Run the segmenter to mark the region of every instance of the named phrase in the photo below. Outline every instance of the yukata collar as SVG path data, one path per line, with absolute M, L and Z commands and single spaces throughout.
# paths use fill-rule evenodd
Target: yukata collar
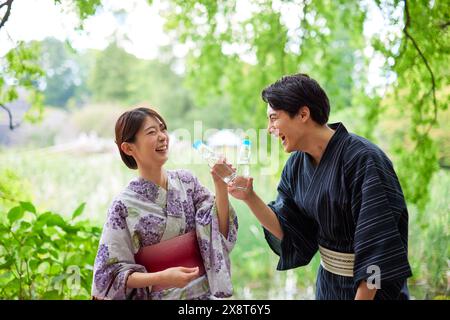
M 155 202 L 159 195 L 167 192 L 165 189 L 155 183 L 140 176 L 129 183 L 128 188 L 139 195 L 142 198 L 151 202 Z M 168 191 L 172 187 L 170 186 L 171 182 L 171 174 L 168 172 L 166 172 L 168 180 L 167 182 L 168 186 Z
M 348 135 L 348 132 L 344 125 L 340 122 L 338 122 L 334 123 L 328 124 L 328 127 L 334 130 L 335 130 L 335 132 L 332 137 L 329 143 L 333 142 L 339 139 Z

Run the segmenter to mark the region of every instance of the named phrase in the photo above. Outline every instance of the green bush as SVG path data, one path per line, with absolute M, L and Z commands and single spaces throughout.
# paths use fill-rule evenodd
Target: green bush
M 87 221 L 80 221 L 76 218 L 81 214 L 84 208 L 84 203 L 77 208 L 69 219 L 64 219 L 58 214 L 51 212 L 38 213 L 31 202 L 22 202 L 18 205 L 10 209 L 4 222 L 0 222 L 0 298 L 5 299 L 89 299 L 92 279 L 92 268 L 96 253 L 101 230 Z M 0 212 L 4 216 L 7 212 Z
M 0 170 L 0 212 L 6 211 L 7 209 L 12 207 L 17 201 L 17 198 L 28 202 L 31 197 L 31 185 L 24 179 L 19 175 L 15 171 L 11 165 L 11 168 L 6 167 Z M 6 217 L 0 214 L 0 223 Z M 3 161 L 1 161 L 2 165 L 5 165 Z

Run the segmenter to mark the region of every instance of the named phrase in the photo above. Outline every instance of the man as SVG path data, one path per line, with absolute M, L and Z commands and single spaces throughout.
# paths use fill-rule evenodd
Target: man
M 328 97 L 317 82 L 304 73 L 284 77 L 263 90 L 262 99 L 267 103 L 268 131 L 280 138 L 285 152 L 292 153 L 284 167 L 278 189 L 278 198 L 267 206 L 253 190 L 253 178 L 246 179 L 247 189 L 242 189 L 231 183 L 229 190 L 231 195 L 244 201 L 263 226 L 267 242 L 274 252 L 280 256 L 277 270 L 284 270 L 307 265 L 318 250 L 321 256 L 321 265 L 318 271 L 316 286 L 316 299 L 409 299 L 406 279 L 412 275 L 407 256 L 408 214 L 402 190 L 391 162 L 382 150 L 368 140 L 348 132 L 342 123 L 327 124 L 330 108 Z

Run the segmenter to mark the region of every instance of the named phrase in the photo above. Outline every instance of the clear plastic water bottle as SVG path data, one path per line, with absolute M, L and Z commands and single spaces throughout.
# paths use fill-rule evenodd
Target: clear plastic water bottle
M 203 159 L 207 161 L 209 166 L 212 168 L 220 160 L 220 156 L 218 155 L 210 148 L 201 141 L 199 140 L 194 142 L 193 146 L 200 154 Z M 224 164 L 219 164 L 217 168 L 218 174 L 222 179 L 225 183 L 229 183 L 235 179 L 237 175 L 227 164 L 223 163 Z
M 249 177 L 250 175 L 250 167 L 251 147 L 251 143 L 249 139 L 244 139 L 242 142 L 239 152 L 238 163 L 238 175 L 245 177 Z
M 251 143 L 249 139 L 243 139 L 242 143 L 239 151 L 237 164 L 238 166 L 238 175 L 235 179 L 235 184 L 236 188 L 246 190 L 247 188 L 247 180 L 250 176 L 250 167 L 251 147 Z

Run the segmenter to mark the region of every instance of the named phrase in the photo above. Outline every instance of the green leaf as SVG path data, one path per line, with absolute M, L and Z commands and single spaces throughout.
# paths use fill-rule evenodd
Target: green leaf
M 84 210 L 86 203 L 84 202 L 73 212 L 72 217 L 72 219 L 76 219 L 75 218 L 81 215 Z
M 5 287 L 7 287 L 11 289 L 18 289 L 20 285 L 20 282 L 18 278 L 15 278 L 13 279 L 7 283 Z
M 29 222 L 23 221 L 20 224 L 20 231 L 23 232 L 30 228 L 31 226 L 31 224 Z
M 42 243 L 41 239 L 36 235 L 32 233 L 31 234 L 31 235 L 27 237 L 24 244 L 27 245 L 34 247 L 39 247 Z M 36 252 L 36 251 L 37 250 L 33 251 Z
M 36 253 L 40 254 L 44 254 L 48 253 L 48 249 L 40 248 L 36 250 Z
M 9 229 L 10 228 L 5 225 L 1 223 L 0 224 L 0 232 L 7 232 Z
M 36 209 L 32 203 L 28 202 L 20 202 L 21 207 L 26 211 L 36 214 Z
M 61 298 L 59 292 L 56 290 L 53 290 L 45 292 L 43 296 L 42 297 L 43 300 L 59 300 Z
M 55 259 L 58 259 L 59 257 L 59 253 L 55 250 L 49 250 L 50 255 Z
M 9 259 L 4 263 L 0 265 L 0 270 L 4 269 L 6 270 L 10 269 L 10 268 L 13 264 L 13 259 L 11 258 Z
M 24 246 L 20 248 L 20 256 L 24 258 L 30 257 L 33 251 L 33 248 L 30 246 Z
M 22 207 L 18 206 L 13 208 L 8 212 L 8 213 L 7 217 L 11 224 L 18 220 L 22 218 L 24 214 L 24 211 Z
M 32 272 L 34 272 L 36 270 L 40 263 L 40 261 L 36 259 L 31 259 L 29 262 L 29 266 Z
M 13 277 L 13 273 L 9 271 L 7 272 L 1 273 L 0 276 L 0 280 L 10 280 L 11 277 Z
M 54 275 L 59 274 L 64 271 L 63 270 L 63 269 L 61 265 L 57 264 L 52 264 L 50 267 L 50 274 Z
M 38 221 L 42 221 L 45 222 L 46 225 L 50 227 L 53 226 L 58 226 L 62 228 L 66 227 L 66 223 L 62 217 L 54 213 L 50 212 L 46 212 L 38 217 Z

